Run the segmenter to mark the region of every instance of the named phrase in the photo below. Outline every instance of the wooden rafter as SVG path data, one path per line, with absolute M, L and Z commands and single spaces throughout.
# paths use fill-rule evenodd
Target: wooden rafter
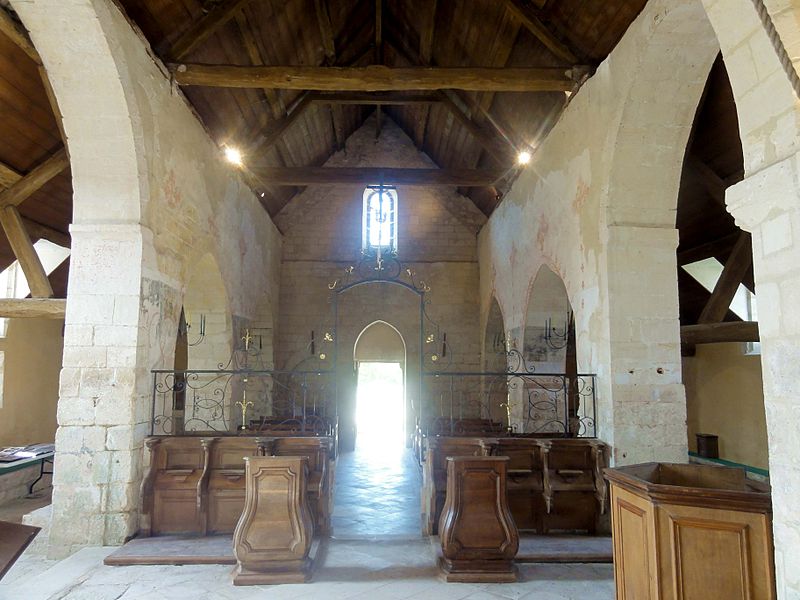
M 63 319 L 65 315 L 66 303 L 66 299 L 52 298 L 27 298 L 25 299 L 0 299 L 0 318 L 32 318 L 37 317 L 44 318 Z
M 228 21 L 251 0 L 228 0 L 219 4 L 213 9 L 194 23 L 176 40 L 166 49 L 162 51 L 162 56 L 166 56 L 171 60 L 180 61 L 210 37 L 223 25 Z
M 444 105 L 470 133 L 475 139 L 492 157 L 500 166 L 507 166 L 510 161 L 510 154 L 513 149 L 506 146 L 501 145 L 498 140 L 483 130 L 479 125 L 475 123 L 457 102 L 452 92 L 442 92 L 441 97 Z
M 678 265 L 685 265 L 722 254 L 730 249 L 740 237 L 740 232 L 736 231 L 717 239 L 704 243 L 697 246 L 679 251 L 677 254 Z
M 23 27 L 7 12 L 4 8 L 0 7 L 0 31 L 8 37 L 34 61 L 38 65 L 42 64 L 41 58 Z
M 382 12 L 383 0 L 375 0 L 375 65 L 383 65 L 383 25 Z M 376 125 L 376 139 L 380 138 L 382 120 L 381 115 L 381 105 L 375 105 Z
M 4 163 L 0 162 L 0 188 L 7 188 L 14 184 L 22 178 L 22 175 Z
M 432 56 L 436 18 L 437 6 L 437 0 L 429 0 L 427 9 L 423 14 L 423 22 L 420 36 L 419 57 L 419 64 L 423 66 L 429 66 L 432 61 Z M 426 130 L 431 108 L 430 106 L 423 106 L 420 111 L 416 121 L 414 134 L 417 145 L 420 150 L 423 150 Z
M 340 167 L 312 167 L 282 168 L 260 167 L 251 165 L 250 169 L 265 183 L 271 185 L 300 186 L 321 186 L 367 184 L 382 181 L 389 184 L 416 186 L 445 186 L 480 187 L 493 184 L 502 174 L 498 171 L 463 169 L 438 169 L 359 167 L 350 168 Z
M 259 133 L 255 141 L 250 144 L 245 152 L 246 157 L 259 154 L 280 140 L 285 132 L 293 125 L 311 103 L 310 94 L 306 91 L 298 99 L 293 106 L 288 109 L 286 116 L 282 119 L 270 125 L 266 131 Z
M 392 92 L 314 92 L 310 94 L 310 102 L 326 104 L 355 105 L 397 105 L 420 104 L 432 104 L 442 102 L 441 97 L 437 94 L 420 94 Z
M 33 297 L 48 298 L 53 296 L 53 291 L 50 282 L 23 223 L 22 218 L 15 205 L 8 205 L 0 209 L 0 224 L 6 235 L 10 245 L 25 275 Z
M 688 325 L 680 327 L 681 335 L 681 342 L 688 346 L 706 343 L 737 342 L 752 342 L 759 341 L 759 331 L 757 322 L 745 321 L 710 323 L 694 325 Z
M 327 0 L 314 0 L 315 8 L 322 41 L 323 48 L 328 64 L 334 64 L 336 59 L 335 38 L 328 10 Z
M 699 324 L 717 323 L 722 321 L 727 313 L 735 294 L 745 275 L 752 264 L 751 237 L 749 233 L 742 231 L 738 238 L 709 299 L 698 319 Z
M 0 193 L 0 207 L 19 205 L 49 181 L 69 167 L 69 159 L 63 146 L 60 150 L 9 187 Z
M 544 91 L 568 91 L 573 88 L 572 69 L 515 67 L 510 68 L 460 67 L 389 67 L 381 65 L 361 67 L 266 66 L 256 67 L 229 65 L 180 64 L 171 66 L 176 80 L 180 85 L 239 88 L 257 88 L 270 87 L 284 89 L 328 91 L 401 91 L 455 89 L 474 91 L 537 92 Z
M 504 0 L 507 10 L 516 17 L 525 28 L 526 28 L 537 38 L 555 55 L 569 64 L 572 65 L 576 64 L 579 60 L 574 51 L 565 44 L 556 38 L 553 34 L 530 9 L 522 0 Z

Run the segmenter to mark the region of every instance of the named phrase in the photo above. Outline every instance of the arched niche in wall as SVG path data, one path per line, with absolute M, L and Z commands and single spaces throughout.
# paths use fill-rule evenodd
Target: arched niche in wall
M 562 278 L 544 264 L 539 270 L 531 286 L 525 320 L 525 327 L 521 350 L 527 364 L 533 366 L 538 373 L 563 373 L 565 368 L 567 349 L 567 339 L 569 320 L 572 311 L 567 291 Z
M 480 414 L 462 414 L 466 417 L 473 417 L 488 418 L 505 425 L 508 419 L 505 406 L 508 402 L 508 388 L 506 379 L 502 374 L 506 372 L 508 367 L 507 354 L 507 344 L 505 326 L 503 315 L 497 299 L 493 297 L 488 313 L 483 346 L 483 368 L 486 375 L 482 377 L 481 390 Z
M 362 330 L 357 339 L 354 348 L 354 359 L 356 363 L 365 362 L 398 362 L 405 368 L 406 353 L 405 342 L 399 331 L 392 325 L 384 321 L 379 320 L 372 323 Z
M 185 355 L 186 367 L 189 371 L 221 369 L 229 363 L 233 349 L 233 338 L 232 323 L 227 294 L 220 270 L 213 255 L 209 252 L 203 255 L 192 267 L 183 302 L 183 332 L 179 331 L 179 342 L 185 343 Z M 233 430 L 236 424 L 234 420 L 233 401 L 237 394 L 233 389 L 227 389 L 224 394 L 215 392 L 221 385 L 215 382 L 218 378 L 212 374 L 191 374 L 187 376 L 184 423 L 187 430 Z M 176 364 L 182 352 L 179 346 L 176 350 Z

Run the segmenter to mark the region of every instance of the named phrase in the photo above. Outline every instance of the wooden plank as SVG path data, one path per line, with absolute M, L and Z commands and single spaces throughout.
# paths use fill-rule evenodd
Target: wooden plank
M 59 319 L 65 317 L 66 299 L 54 298 L 27 298 L 25 299 L 0 299 L 0 318 L 34 318 L 38 317 Z
M 53 178 L 69 167 L 69 159 L 63 146 L 60 150 L 5 190 L 0 193 L 0 206 L 15 206 L 19 205 Z
M 707 343 L 736 342 L 754 342 L 759 341 L 759 331 L 757 322 L 743 321 L 736 321 L 732 322 L 710 323 L 694 325 L 688 325 L 680 327 L 682 344 L 691 345 Z
M 39 532 L 41 528 L 32 526 L 4 521 L 0 521 L 0 580 L 4 576 L 32 541 Z
M 525 28 L 526 28 L 550 50 L 554 55 L 570 64 L 578 63 L 578 59 L 574 52 L 565 44 L 556 38 L 541 21 L 525 4 L 522 0 L 504 0 L 507 10 L 517 18 Z
M 36 221 L 23 217 L 23 223 L 31 238 L 38 239 L 45 239 L 60 246 L 67 248 L 71 247 L 71 238 L 69 234 L 57 230 Z
M 53 296 L 53 291 L 46 273 L 29 237 L 16 206 L 11 205 L 0 208 L 0 223 L 8 239 L 10 245 L 28 282 L 33 297 L 48 298 Z
M 435 27 L 437 4 L 437 0 L 430 0 L 427 4 L 427 9 L 422 16 L 423 20 L 420 37 L 419 59 L 419 63 L 424 66 L 430 65 L 432 61 L 432 55 Z
M 441 102 L 441 97 L 434 94 L 418 94 L 398 92 L 315 92 L 310 94 L 312 102 L 325 104 L 340 105 L 397 105 L 420 104 L 431 104 Z
M 172 64 L 171 68 L 178 83 L 182 85 L 241 88 L 258 88 L 269 87 L 283 89 L 329 91 L 397 91 L 459 89 L 473 91 L 535 92 L 542 91 L 568 91 L 573 89 L 572 69 L 515 67 L 511 68 L 469 67 L 390 67 L 379 65 L 360 67 L 268 66 L 213 65 L 191 64 Z
M 716 323 L 722 321 L 728 310 L 736 292 L 752 262 L 751 238 L 749 233 L 742 231 L 737 240 L 709 299 L 698 319 L 699 324 Z
M 42 61 L 40 56 L 34 46 L 24 28 L 8 13 L 6 9 L 0 6 L 0 31 L 12 40 L 12 42 L 25 52 L 37 65 L 41 65 Z
M 436 169 L 361 167 L 346 168 L 320 167 L 279 168 L 250 166 L 251 170 L 266 184 L 288 186 L 325 186 L 375 183 L 381 181 L 387 184 L 418 186 L 462 186 L 467 187 L 492 185 L 503 173 L 499 171 L 464 169 Z
M 211 36 L 223 25 L 233 17 L 235 13 L 244 7 L 250 0 L 228 0 L 218 5 L 204 16 L 199 19 L 164 51 L 160 54 L 172 60 L 181 60 Z
M 62 143 L 68 154 L 67 139 L 63 124 L 63 116 L 59 107 L 56 97 L 49 80 L 47 72 L 44 66 L 40 65 L 38 69 L 40 77 L 58 128 Z

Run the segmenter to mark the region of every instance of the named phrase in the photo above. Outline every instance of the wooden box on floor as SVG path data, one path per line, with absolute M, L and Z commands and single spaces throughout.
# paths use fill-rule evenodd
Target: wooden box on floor
M 605 470 L 605 475 L 611 484 L 612 522 L 617 600 L 687 600 L 698 598 L 713 600 L 771 600 L 775 598 L 770 494 L 768 486 L 747 479 L 744 470 L 702 465 L 650 463 Z
M 307 581 L 310 574 L 311 564 L 309 557 L 313 535 L 313 524 L 308 506 L 306 487 L 308 472 L 308 459 L 304 457 L 245 457 L 246 495 L 244 509 L 236 527 L 233 538 L 233 547 L 237 562 L 233 578 L 234 585 L 247 585 L 301 583 Z
M 516 582 L 516 572 L 513 561 L 519 547 L 519 535 L 508 506 L 506 484 L 508 457 L 447 457 L 447 494 L 439 526 L 442 555 L 439 560 L 439 565 L 446 582 Z

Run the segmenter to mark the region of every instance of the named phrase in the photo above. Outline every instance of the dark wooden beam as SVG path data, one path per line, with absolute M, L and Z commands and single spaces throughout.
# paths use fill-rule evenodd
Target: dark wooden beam
M 166 49 L 161 54 L 170 60 L 177 61 L 181 60 L 210 37 L 223 25 L 228 21 L 251 0 L 226 0 L 219 4 L 213 9 L 194 23 L 176 40 Z
M 716 201 L 719 205 L 725 207 L 725 200 L 726 190 L 729 186 L 717 173 L 695 155 L 691 154 L 686 157 L 686 166 L 696 173 L 704 188 L 711 198 Z
M 62 147 L 59 151 L 24 176 L 15 183 L 0 193 L 0 207 L 19 205 L 53 178 L 69 167 L 69 160 L 66 150 Z
M 752 262 L 751 238 L 749 233 L 742 231 L 735 244 L 711 295 L 698 320 L 699 324 L 717 323 L 723 320 L 728 310 L 736 292 Z
M 179 85 L 239 88 L 270 88 L 327 91 L 401 91 L 455 89 L 474 91 L 535 92 L 544 91 L 567 91 L 573 89 L 572 69 L 515 67 L 510 68 L 460 67 L 391 67 L 380 65 L 360 67 L 268 66 L 173 64 L 171 68 Z
M 390 184 L 414 186 L 449 186 L 478 187 L 492 185 L 503 173 L 498 171 L 463 169 L 440 169 L 357 167 L 353 168 L 323 167 L 276 168 L 260 167 L 251 165 L 249 169 L 267 185 L 308 186 L 359 185 L 380 182 Z
M 694 247 L 679 251 L 677 254 L 678 265 L 685 265 L 712 257 L 715 257 L 728 252 L 740 237 L 740 232 L 736 231 L 721 238 L 704 243 Z
M 422 16 L 423 20 L 420 37 L 419 58 L 419 64 L 423 66 L 429 66 L 432 61 L 432 56 L 437 8 L 437 0 L 429 0 Z M 420 109 L 415 123 L 414 134 L 418 149 L 422 150 L 424 145 L 425 134 L 430 113 L 431 107 L 426 105 Z
M 419 94 L 396 92 L 312 92 L 310 96 L 311 101 L 316 103 L 348 105 L 397 105 L 420 104 L 431 104 L 441 102 L 441 97 L 436 94 Z
M 26 55 L 38 65 L 42 64 L 41 58 L 38 52 L 35 48 L 24 28 L 0 5 L 0 31 L 12 40 L 12 42 L 25 52 Z
M 516 17 L 525 28 L 526 28 L 548 48 L 554 55 L 572 65 L 577 63 L 579 59 L 572 50 L 565 44 L 556 38 L 552 33 L 530 9 L 522 0 L 504 0 L 507 10 Z
M 16 258 L 24 274 L 33 297 L 48 298 L 53 296 L 53 290 L 44 268 L 25 227 L 16 205 L 6 205 L 0 209 L 0 223 Z
M 692 325 L 685 325 L 680 328 L 682 344 L 689 345 L 708 343 L 735 342 L 755 342 L 759 340 L 758 322 L 742 321 L 711 323 Z
M 327 0 L 314 0 L 316 14 L 326 60 L 330 65 L 334 64 L 336 59 L 335 38 L 329 14 Z
M 67 248 L 71 247 L 71 238 L 69 234 L 57 230 L 33 220 L 23 217 L 23 223 L 31 238 L 38 239 L 44 239 L 63 247 Z
M 245 152 L 245 161 L 250 156 L 260 153 L 280 140 L 285 132 L 293 125 L 311 103 L 310 94 L 307 92 L 300 97 L 288 111 L 288 114 L 282 119 L 272 124 L 266 131 L 259 133 L 257 138 L 249 144 Z

